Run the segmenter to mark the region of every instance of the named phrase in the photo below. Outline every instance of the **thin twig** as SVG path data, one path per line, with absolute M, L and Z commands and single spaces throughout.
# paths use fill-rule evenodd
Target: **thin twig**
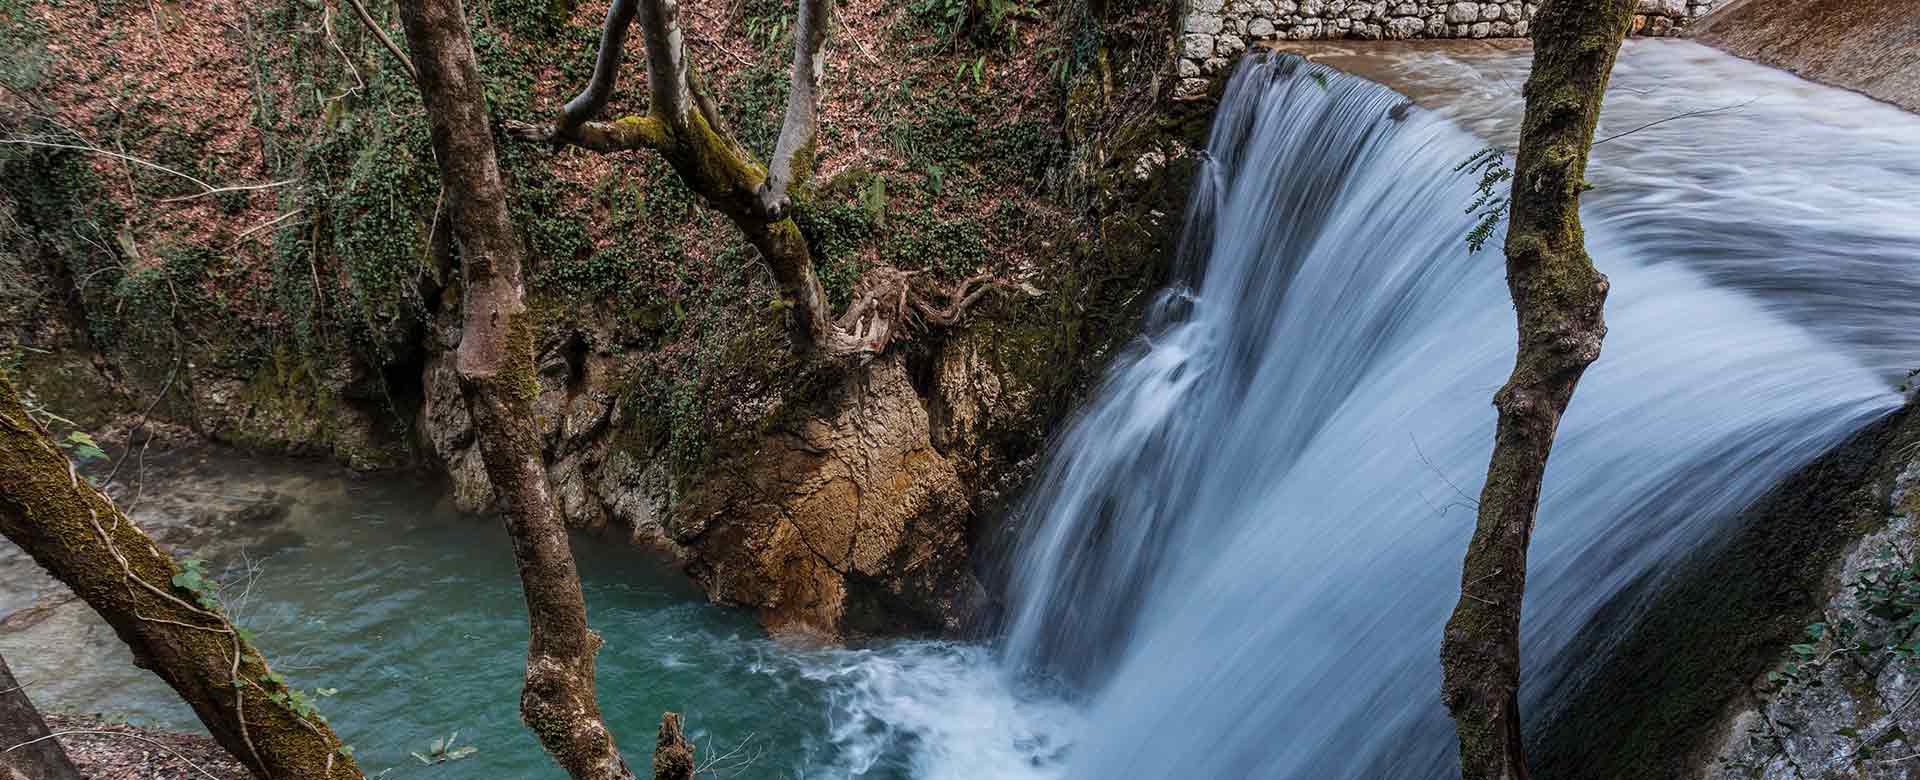
M 407 73 L 410 79 L 417 82 L 418 78 L 417 70 L 404 51 L 399 47 L 394 42 L 370 15 L 360 0 L 347 0 L 364 26 L 380 41 L 389 52 L 393 54 Z
M 297 180 L 288 180 L 263 184 L 217 187 L 196 177 L 160 164 L 130 155 L 108 150 L 89 144 L 69 144 L 25 138 L 0 138 L 0 144 L 25 145 L 86 152 L 107 156 L 174 176 L 188 181 L 203 189 L 200 193 L 161 200 L 161 204 L 195 198 L 222 192 L 261 189 L 283 186 Z
M 250 236 L 304 212 L 304 208 L 297 208 L 293 210 L 240 233 L 235 238 L 236 243 Z
M 1469 496 L 1453 482 L 1430 461 L 1421 449 L 1415 436 L 1410 431 L 1409 438 L 1419 459 L 1456 493 L 1461 499 L 1477 509 L 1479 505 L 1478 501 Z
M 1744 107 L 1760 99 L 1755 97 L 1741 103 L 1724 106 L 1716 108 L 1691 111 L 1682 113 L 1644 124 L 1624 132 L 1609 136 L 1593 143 L 1592 146 L 1596 147 L 1607 142 L 1668 122 L 1680 119 L 1708 115 Z
M 159 203 L 173 203 L 228 192 L 250 191 L 274 188 L 296 183 L 298 179 L 289 179 L 280 181 L 246 185 L 235 185 L 211 188 L 199 193 L 161 199 Z

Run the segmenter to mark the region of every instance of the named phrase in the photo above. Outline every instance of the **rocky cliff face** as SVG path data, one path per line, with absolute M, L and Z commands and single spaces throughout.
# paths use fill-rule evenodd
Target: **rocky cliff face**
M 1920 710 L 1912 706 L 1920 695 L 1920 637 L 1915 636 L 1916 540 L 1920 535 L 1920 461 L 1910 443 L 1886 459 L 1899 473 L 1872 486 L 1873 518 L 1828 572 L 1826 601 L 1790 647 L 1774 652 L 1767 674 L 1733 702 L 1711 732 L 1696 776 L 1718 780 L 1757 778 L 1788 780 L 1819 778 L 1884 778 L 1892 780 L 1920 777 Z
M 718 602 L 752 609 L 775 631 L 823 636 L 963 632 L 988 619 L 997 607 L 991 581 L 981 575 L 986 551 L 1053 427 L 1063 420 L 1114 349 L 1132 337 L 1141 304 L 1163 277 L 1209 115 L 1208 103 L 1169 101 L 1167 16 L 1150 5 L 1085 20 L 1102 44 L 1103 68 L 1078 78 L 1064 110 L 1070 149 L 1058 195 L 1077 216 L 1046 242 L 1057 248 L 1035 262 L 1047 291 L 1037 300 L 1001 300 L 980 310 L 978 321 L 956 332 L 934 334 L 861 366 L 815 365 L 749 353 L 746 365 L 723 367 L 740 381 L 716 407 L 732 420 L 715 428 L 704 455 L 684 457 L 662 409 L 632 402 L 635 373 L 622 359 L 618 324 L 575 318 L 543 339 L 538 404 L 554 489 L 564 515 L 573 527 L 616 534 L 669 554 Z M 452 498 L 462 510 L 484 511 L 493 500 L 451 364 L 451 344 L 429 345 L 416 430 L 423 450 L 450 478 Z M 456 316 L 444 310 L 434 331 L 451 337 Z
M 1901 592 L 1911 580 L 1920 480 L 1920 417 L 1909 407 L 1873 425 L 1795 474 L 1745 511 L 1720 543 L 1675 564 L 1646 601 L 1631 591 L 1598 617 L 1588 634 L 1614 639 L 1595 648 L 1593 664 L 1567 677 L 1568 694 L 1561 710 L 1541 714 L 1533 755 L 1540 776 L 1559 778 L 1675 777 L 1796 779 L 1913 776 L 1920 712 L 1913 706 L 1920 683 L 1912 658 L 1912 610 L 1890 604 L 1886 593 Z

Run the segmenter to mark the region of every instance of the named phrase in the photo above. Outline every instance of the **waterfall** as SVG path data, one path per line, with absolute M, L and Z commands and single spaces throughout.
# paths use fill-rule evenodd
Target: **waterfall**
M 1113 364 L 1094 399 L 1056 444 L 1022 513 L 1023 533 L 1011 569 L 1004 653 L 1008 665 L 1064 681 L 1083 696 L 1086 715 L 1069 763 L 1071 777 L 1444 777 L 1452 760 L 1452 731 L 1439 700 L 1438 637 L 1453 603 L 1496 420 L 1489 400 L 1511 368 L 1516 336 L 1497 240 L 1479 254 L 1464 248 L 1474 183 L 1453 169 L 1484 143 L 1386 88 L 1288 55 L 1251 55 L 1233 77 L 1218 112 L 1172 283 L 1150 307 L 1145 335 Z M 1763 299 L 1685 263 L 1662 262 L 1616 220 L 1589 220 L 1588 246 L 1612 283 L 1606 348 L 1574 397 L 1546 476 L 1522 634 L 1528 679 L 1568 668 L 1595 641 L 1579 630 L 1603 603 L 1698 545 L 1777 480 L 1900 403 L 1881 366 L 1865 365 Z M 1549 692 L 1528 685 L 1523 707 L 1538 712 Z

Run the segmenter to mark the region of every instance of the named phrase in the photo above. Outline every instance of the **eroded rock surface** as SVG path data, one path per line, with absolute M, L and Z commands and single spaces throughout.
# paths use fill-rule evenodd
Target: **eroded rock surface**
M 1811 80 L 1852 89 L 1912 111 L 1920 111 L 1920 3 L 1915 0 L 1735 0 L 1694 26 L 1694 39 L 1736 55 L 1793 72 Z

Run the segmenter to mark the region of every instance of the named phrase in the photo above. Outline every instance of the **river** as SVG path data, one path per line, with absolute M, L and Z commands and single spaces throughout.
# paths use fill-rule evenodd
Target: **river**
M 1405 87 L 1423 108 L 1363 79 L 1281 58 L 1246 65 L 1224 102 L 1175 285 L 1156 301 L 1146 336 L 1114 362 L 1100 391 L 1059 439 L 1021 514 L 1026 533 L 1009 561 L 1012 608 L 1001 638 L 988 643 L 890 641 L 833 649 L 772 641 L 746 616 L 711 605 L 665 562 L 586 538 L 577 544 L 593 623 L 608 639 L 600 660 L 600 699 L 631 760 L 642 764 L 662 710 L 682 711 L 704 755 L 740 748 L 739 778 L 1440 777 L 1450 759 L 1451 735 L 1438 702 L 1437 630 L 1451 605 L 1494 418 L 1488 400 L 1512 363 L 1512 322 L 1496 251 L 1466 252 L 1472 184 L 1452 169 L 1486 142 L 1511 143 L 1527 52 L 1499 46 L 1369 48 L 1339 64 Z M 1785 474 L 1900 402 L 1895 390 L 1920 347 L 1920 117 L 1680 41 L 1651 39 L 1626 46 L 1600 135 L 1634 131 L 1597 147 L 1585 212 L 1594 258 L 1613 281 L 1606 350 L 1575 398 L 1548 476 L 1524 630 L 1529 678 L 1553 680 L 1605 641 L 1581 629 L 1606 601 L 1714 535 L 1728 516 Z M 242 614 L 296 685 L 335 691 L 320 704 L 369 769 L 396 777 L 545 777 L 557 774 L 516 718 L 526 626 L 505 536 L 494 522 L 445 510 L 433 485 L 356 478 L 310 465 L 213 458 L 176 488 L 248 497 L 267 489 L 293 501 L 282 522 L 205 542 L 218 570 L 257 568 Z M 76 604 L 31 629 L 0 633 L 0 648 L 44 707 L 109 713 L 168 728 L 194 728 L 191 716 Z M 0 613 L 50 591 L 0 554 Z M 430 768 L 407 756 L 455 730 L 477 754 Z M 1553 704 L 1538 682 L 1527 689 L 1529 711 Z M 1714 112 L 1634 129 L 1688 111 Z

